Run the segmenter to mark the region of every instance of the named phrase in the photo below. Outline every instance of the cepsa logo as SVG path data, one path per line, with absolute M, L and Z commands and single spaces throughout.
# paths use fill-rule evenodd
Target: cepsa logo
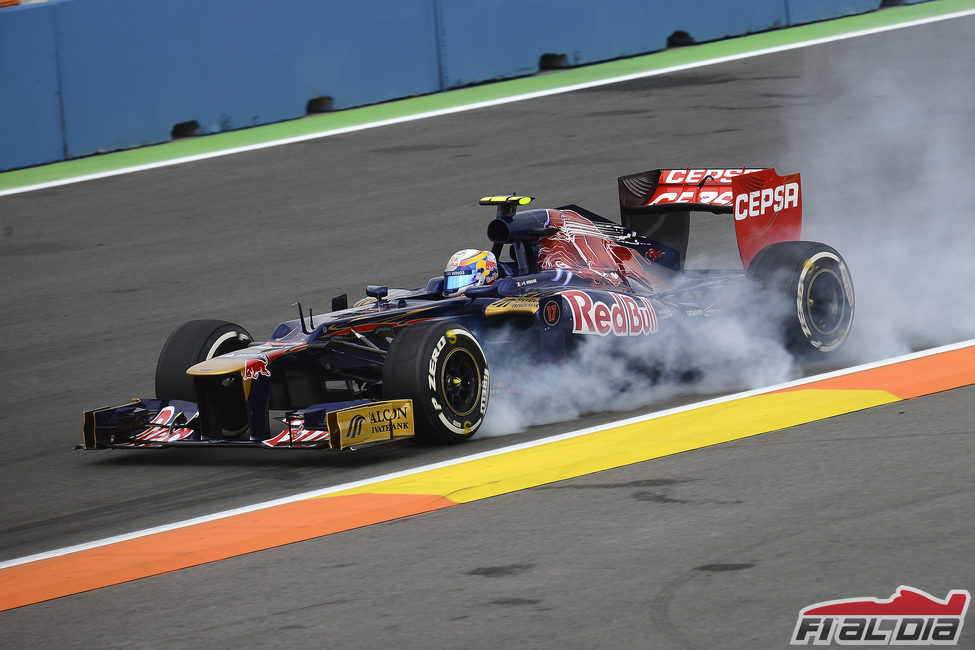
M 705 189 L 712 185 L 730 185 L 734 177 L 750 173 L 759 170 L 747 169 L 682 169 L 664 170 L 660 178 L 657 192 L 649 204 L 695 202 L 705 204 L 730 205 L 732 200 L 732 192 L 728 190 Z M 689 189 L 668 187 L 665 186 L 685 186 L 693 186 Z
M 757 217 L 765 215 L 768 210 L 778 213 L 785 209 L 799 206 L 800 186 L 798 182 L 790 182 L 774 187 L 766 188 L 737 195 L 734 200 L 734 212 L 736 220 L 742 220 L 748 217 Z
M 715 183 L 730 184 L 733 177 L 753 172 L 759 169 L 677 169 L 669 170 L 661 178 L 660 183 L 667 184 L 675 184 L 682 183 L 695 184 L 699 183 L 710 176 L 707 182 Z
M 815 604 L 801 610 L 790 642 L 791 645 L 828 645 L 835 642 L 840 645 L 957 645 L 970 599 L 968 590 L 951 590 L 943 601 L 921 590 L 901 585 L 889 599 L 861 598 L 829 601 Z
M 657 331 L 657 317 L 650 301 L 642 296 L 634 297 L 612 293 L 613 302 L 609 304 L 596 299 L 584 292 L 576 290 L 561 292 L 569 306 L 572 317 L 572 332 L 579 334 L 592 334 L 602 336 L 612 335 L 617 336 L 635 336 L 652 334 Z

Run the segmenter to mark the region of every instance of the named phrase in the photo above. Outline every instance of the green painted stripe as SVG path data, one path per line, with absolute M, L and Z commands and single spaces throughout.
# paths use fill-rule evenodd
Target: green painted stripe
M 692 64 L 820 39 L 831 38 L 864 30 L 875 29 L 975 9 L 975 0 L 932 0 L 925 3 L 882 10 L 860 15 L 767 32 L 550 73 L 312 116 L 264 126 L 116 152 L 18 170 L 0 173 L 0 191 L 108 172 L 249 146 L 441 110 L 628 75 Z

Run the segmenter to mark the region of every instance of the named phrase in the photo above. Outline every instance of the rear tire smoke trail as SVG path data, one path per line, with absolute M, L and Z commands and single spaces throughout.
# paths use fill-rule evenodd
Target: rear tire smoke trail
M 584 338 L 565 362 L 539 365 L 519 347 L 497 350 L 489 358 L 495 391 L 491 398 L 491 406 L 480 435 L 504 435 L 521 431 L 530 426 L 573 420 L 590 413 L 636 409 L 671 399 L 680 394 L 717 392 L 760 387 L 792 379 L 798 374 L 794 359 L 767 323 L 756 327 L 734 317 L 665 323 L 659 333 L 646 337 Z

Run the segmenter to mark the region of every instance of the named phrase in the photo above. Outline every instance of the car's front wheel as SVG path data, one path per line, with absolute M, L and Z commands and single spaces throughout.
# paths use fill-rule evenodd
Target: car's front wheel
M 458 324 L 440 321 L 400 327 L 396 330 L 383 366 L 383 399 L 412 399 L 416 423 L 415 439 L 419 442 L 434 443 L 457 443 L 471 438 L 481 425 L 487 410 L 490 388 L 489 372 L 482 348 L 472 333 Z
M 194 378 L 186 374 L 187 369 L 196 364 L 226 353 L 245 348 L 254 340 L 244 327 L 226 321 L 205 319 L 189 321 L 176 328 L 164 343 L 157 362 L 155 381 L 156 397 L 160 399 L 199 402 Z M 248 418 L 238 385 L 221 385 L 216 402 L 222 413 L 222 433 L 224 437 L 233 438 L 242 435 L 248 428 Z

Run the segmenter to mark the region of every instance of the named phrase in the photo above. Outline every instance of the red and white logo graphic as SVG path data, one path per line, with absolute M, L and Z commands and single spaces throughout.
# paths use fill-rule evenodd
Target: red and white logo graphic
M 968 590 L 951 590 L 944 599 L 937 598 L 921 590 L 901 585 L 889 599 L 859 598 L 828 601 L 815 604 L 801 610 L 790 642 L 791 645 L 828 645 L 834 642 L 841 645 L 957 645 L 971 596 Z
M 751 191 L 737 195 L 734 200 L 734 212 L 736 221 L 751 217 L 758 217 L 763 216 L 770 212 L 778 213 L 785 209 L 799 206 L 800 186 L 798 182 L 790 182 L 782 184 Z
M 648 205 L 656 205 L 664 203 L 694 203 L 724 205 L 732 205 L 733 191 L 728 187 L 736 177 L 759 170 L 755 169 L 741 168 L 739 169 L 680 169 L 662 170 L 655 192 Z
M 262 376 L 270 377 L 271 374 L 267 366 L 269 362 L 267 355 L 262 355 L 261 357 L 246 361 L 243 376 L 243 380 L 252 380 Z
M 175 426 L 176 419 L 180 415 L 173 406 L 166 406 L 154 417 L 145 430 L 132 436 L 135 440 L 154 442 L 170 442 L 184 439 L 195 433 L 192 428 Z M 198 413 L 194 413 L 187 421 L 187 423 L 198 417 Z
M 561 293 L 569 305 L 572 315 L 573 333 L 606 336 L 610 334 L 617 336 L 635 336 L 651 334 L 657 332 L 657 318 L 651 303 L 647 298 L 640 296 L 634 297 L 612 293 L 613 302 L 609 304 L 595 299 L 584 291 L 570 290 Z
M 309 429 L 304 428 L 304 420 L 303 416 L 299 415 L 285 422 L 288 426 L 285 430 L 269 439 L 261 441 L 263 445 L 271 447 L 282 446 L 289 446 L 294 444 L 303 443 L 311 446 L 311 443 L 318 443 L 327 442 L 329 438 L 329 433 L 327 430 Z
M 661 170 L 660 184 L 699 184 L 703 183 L 730 184 L 733 178 L 759 170 L 746 168 L 730 169 L 688 169 Z

